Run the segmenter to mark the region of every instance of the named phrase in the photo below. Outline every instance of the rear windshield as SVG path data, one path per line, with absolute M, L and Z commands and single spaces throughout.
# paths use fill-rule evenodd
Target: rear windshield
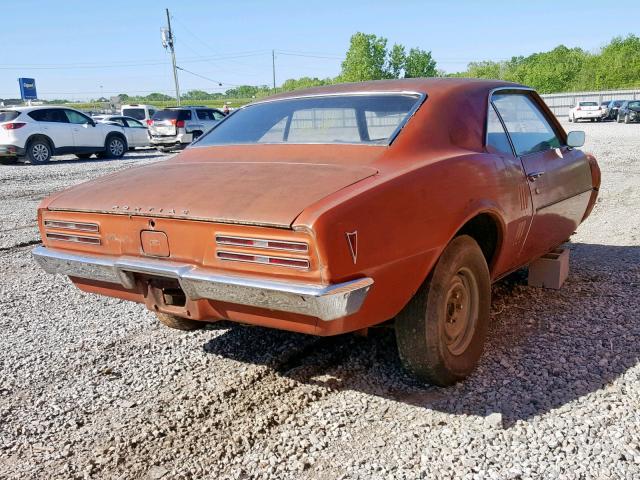
M 635 109 L 640 108 L 640 101 L 630 101 L 628 105 L 629 108 L 633 108 Z
M 388 144 L 393 134 L 402 124 L 419 101 L 420 97 L 416 94 L 389 94 L 349 95 L 323 96 L 280 100 L 254 104 L 236 111 L 199 141 L 199 145 L 280 143 L 311 143 L 332 144 L 339 143 L 362 144 Z
M 191 120 L 191 110 L 167 109 L 165 110 L 161 110 L 155 113 L 152 118 L 154 120 Z
M 121 111 L 123 116 L 128 116 L 134 118 L 138 120 L 143 120 L 146 118 L 145 115 L 145 109 L 141 108 L 125 108 Z
M 4 122 L 11 121 L 18 117 L 21 113 L 17 111 L 8 111 L 4 110 L 6 111 L 0 111 L 0 122 Z
M 598 106 L 597 102 L 579 102 L 579 105 L 582 106 Z

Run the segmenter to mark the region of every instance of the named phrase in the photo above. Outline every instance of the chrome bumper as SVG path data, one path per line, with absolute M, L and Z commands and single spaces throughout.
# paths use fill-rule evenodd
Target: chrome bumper
M 70 253 L 41 246 L 34 248 L 32 255 L 47 273 L 58 273 L 74 277 L 122 285 L 130 290 L 135 287 L 134 273 L 176 279 L 187 296 L 191 299 L 208 299 L 312 316 L 325 321 L 330 321 L 356 313 L 360 309 L 373 282 L 370 277 L 327 286 L 267 280 L 257 278 L 222 275 L 207 269 L 188 264 L 154 259 L 130 257 L 111 257 Z

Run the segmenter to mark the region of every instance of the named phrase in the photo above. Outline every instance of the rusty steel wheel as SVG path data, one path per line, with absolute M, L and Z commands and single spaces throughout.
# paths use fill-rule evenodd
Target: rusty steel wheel
M 205 322 L 187 319 L 177 316 L 169 314 L 159 312 L 155 312 L 160 322 L 164 325 L 171 328 L 186 331 L 190 331 L 199 329 L 205 327 Z
M 451 385 L 469 375 L 475 367 L 482 353 L 488 325 L 491 293 L 489 271 L 483 253 L 475 240 L 465 234 L 453 239 L 443 252 L 430 275 L 411 301 L 396 318 L 395 327 L 399 355 L 404 367 L 422 381 L 442 386 Z

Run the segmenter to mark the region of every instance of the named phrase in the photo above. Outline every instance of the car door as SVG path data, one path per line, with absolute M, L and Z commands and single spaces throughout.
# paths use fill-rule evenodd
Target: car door
M 566 143 L 566 135 L 555 121 L 549 117 L 548 109 L 541 108 L 541 100 L 533 91 L 521 90 L 501 90 L 492 94 L 492 101 L 506 129 L 516 155 L 520 160 L 528 181 L 533 211 L 533 217 L 521 251 L 522 258 L 527 261 L 546 253 L 566 240 L 572 234 L 584 215 L 591 195 L 592 187 L 591 171 L 586 156 L 582 151 L 568 147 Z
M 63 153 L 67 150 L 72 150 L 74 143 L 73 139 L 72 126 L 69 124 L 68 119 L 62 110 L 53 108 L 49 109 L 38 109 L 27 114 L 38 122 L 39 129 L 42 129 L 42 133 L 49 137 L 53 142 L 57 153 Z
M 149 146 L 149 140 L 148 131 L 146 127 L 140 122 L 134 119 L 130 118 L 123 118 L 124 128 L 127 138 L 129 147 L 140 147 Z
M 87 116 L 76 111 L 68 109 L 64 109 L 64 113 L 67 117 L 70 124 L 71 124 L 75 148 L 79 151 L 96 147 L 104 147 L 105 140 L 102 133 L 101 129 L 95 127 L 95 123 Z

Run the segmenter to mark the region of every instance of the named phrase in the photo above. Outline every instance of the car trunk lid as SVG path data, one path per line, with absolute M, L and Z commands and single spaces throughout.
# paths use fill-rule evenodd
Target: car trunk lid
M 71 188 L 52 199 L 48 206 L 49 210 L 90 212 L 194 219 L 227 223 L 237 223 L 288 228 L 305 207 L 336 191 L 376 174 L 377 170 L 371 166 L 332 164 L 277 162 L 218 161 L 190 162 L 168 161 L 124 171 Z

